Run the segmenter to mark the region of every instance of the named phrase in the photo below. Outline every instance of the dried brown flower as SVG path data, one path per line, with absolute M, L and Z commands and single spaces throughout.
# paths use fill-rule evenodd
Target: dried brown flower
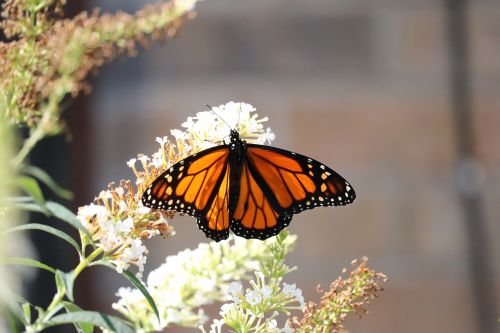
M 323 293 L 319 305 L 309 301 L 303 309 L 303 317 L 300 319 L 296 317 L 292 318 L 290 326 L 294 332 L 320 332 L 324 333 L 329 332 L 335 333 L 344 331 L 343 322 L 350 313 L 354 314 L 359 318 L 363 315 L 368 313 L 367 307 L 372 299 L 377 298 L 383 289 L 381 284 L 387 281 L 387 277 L 382 273 L 377 272 L 367 266 L 368 257 L 364 257 L 360 260 L 355 260 L 351 263 L 354 268 L 347 277 L 339 276 L 335 281 L 331 283 L 329 291 L 325 292 L 318 285 L 318 292 Z M 344 268 L 343 273 L 348 272 Z
M 8 0 L 2 6 L 3 21 L 0 27 L 4 33 L 12 41 L 0 43 L 0 109 L 4 122 L 31 127 L 30 136 L 13 163 L 19 165 L 34 145 L 45 136 L 59 133 L 63 127 L 60 121 L 60 113 L 59 104 L 68 93 L 74 96 L 83 90 L 89 92 L 90 88 L 84 81 L 88 75 L 104 64 L 122 54 L 132 56 L 137 53 L 136 45 L 148 46 L 148 41 L 173 37 L 177 32 L 185 18 L 193 17 L 192 10 L 197 0 L 179 0 L 147 6 L 133 15 L 121 12 L 100 15 L 97 11 L 91 14 L 84 12 L 70 19 L 60 19 L 64 0 L 41 1 L 18 1 Z

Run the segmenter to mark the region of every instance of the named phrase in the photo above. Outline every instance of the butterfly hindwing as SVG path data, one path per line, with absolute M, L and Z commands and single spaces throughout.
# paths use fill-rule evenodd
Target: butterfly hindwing
M 236 235 L 246 238 L 251 238 L 266 239 L 277 234 L 291 222 L 291 215 L 281 215 L 274 209 L 267 194 L 257 182 L 246 163 L 242 167 L 240 178 L 240 184 L 237 205 L 232 215 L 231 224 L 231 228 Z
M 203 231 L 206 236 L 216 241 L 228 238 L 229 234 L 230 217 L 229 214 L 230 173 L 230 166 L 227 164 L 222 177 L 222 181 L 216 190 L 216 194 L 209 203 L 202 216 L 198 217 L 197 221 L 199 229 Z
M 247 162 L 250 170 L 277 212 L 281 215 L 290 215 L 319 206 L 334 206 L 345 205 L 353 202 L 356 196 L 352 187 L 344 178 L 327 166 L 309 157 L 274 147 L 249 144 L 246 152 Z
M 168 169 L 153 182 L 145 191 L 142 198 L 143 205 L 155 209 L 168 210 L 175 210 L 199 218 L 203 217 L 206 212 L 210 209 L 210 205 L 216 195 L 227 171 L 227 167 L 230 149 L 225 145 L 207 149 L 197 154 L 194 154 L 177 163 Z

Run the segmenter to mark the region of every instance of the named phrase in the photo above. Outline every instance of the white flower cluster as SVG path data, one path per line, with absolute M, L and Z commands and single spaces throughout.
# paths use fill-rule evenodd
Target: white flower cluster
M 133 237 L 134 223 L 133 218 L 129 217 L 116 221 L 105 206 L 91 204 L 79 208 L 77 216 L 84 226 L 91 234 L 97 247 L 102 248 L 109 260 L 115 264 L 118 272 L 120 273 L 129 268 L 131 263 L 137 265 L 138 269 L 138 275 L 141 277 L 146 261 L 147 250 L 140 237 Z
M 295 269 L 284 265 L 284 258 L 297 238 L 289 235 L 285 230 L 275 238 L 275 242 L 269 246 L 270 257 L 259 262 L 259 268 L 254 272 L 255 278 L 249 282 L 250 287 L 245 290 L 240 282 L 231 283 L 228 288 L 230 302 L 222 305 L 220 313 L 221 319 L 215 319 L 211 325 L 209 333 L 221 333 L 223 324 L 237 332 L 240 328 L 245 327 L 247 332 L 286 333 L 291 333 L 292 331 L 287 322 L 281 329 L 276 320 L 280 312 L 289 315 L 289 310 L 304 308 L 304 300 L 301 290 L 297 288 L 295 284 L 282 283 L 284 276 Z M 205 333 L 204 327 L 200 326 L 200 330 Z
M 295 284 L 290 284 L 284 283 L 281 289 L 279 283 L 280 279 L 268 278 L 260 271 L 255 272 L 256 279 L 249 282 L 252 288 L 248 288 L 244 293 L 242 284 L 238 282 L 231 283 L 228 289 L 232 302 L 222 305 L 220 313 L 222 319 L 215 319 L 211 325 L 209 333 L 220 333 L 223 325 L 226 324 L 234 328 L 240 324 L 241 318 L 247 318 L 247 322 L 256 323 L 254 327 L 256 332 L 282 333 L 291 333 L 292 331 L 287 322 L 283 328 L 279 328 L 275 318 L 280 314 L 275 310 L 293 309 L 297 307 L 292 305 L 298 303 L 302 309 L 304 305 L 304 298 L 301 290 L 297 288 Z M 273 311 L 271 316 L 265 318 L 264 314 L 269 311 Z M 205 332 L 204 328 L 200 326 L 201 332 Z
M 255 109 L 252 105 L 241 102 L 231 102 L 226 104 L 211 108 L 211 110 L 200 112 L 194 117 L 190 117 L 181 125 L 191 134 L 196 137 L 196 139 L 202 143 L 202 149 L 207 148 L 228 141 L 231 129 L 236 129 L 242 138 L 250 142 L 260 144 L 269 143 L 275 139 L 275 134 L 271 132 L 270 128 L 264 128 L 262 123 L 268 121 L 267 116 L 258 120 L 258 114 L 254 113 Z M 174 134 L 174 130 L 172 134 L 178 139 L 179 133 Z
M 194 250 L 187 249 L 173 256 L 168 256 L 163 264 L 149 274 L 146 285 L 149 292 L 154 299 L 159 310 L 161 319 L 160 324 L 139 290 L 130 288 L 120 288 L 117 294 L 119 300 L 113 304 L 113 308 L 119 311 L 145 331 L 160 330 L 171 324 L 196 327 L 208 319 L 200 307 L 217 301 L 225 301 L 230 300 L 240 287 L 242 283 L 236 281 L 249 278 L 251 273 L 259 268 L 259 263 L 269 257 L 269 246 L 275 241 L 271 239 L 264 241 L 239 238 L 228 240 L 217 243 L 201 244 Z

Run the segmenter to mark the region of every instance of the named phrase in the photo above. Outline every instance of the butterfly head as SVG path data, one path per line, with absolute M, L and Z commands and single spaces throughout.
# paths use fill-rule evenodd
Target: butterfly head
M 240 141 L 239 134 L 236 130 L 232 129 L 230 133 L 230 139 L 232 143 L 236 143 Z

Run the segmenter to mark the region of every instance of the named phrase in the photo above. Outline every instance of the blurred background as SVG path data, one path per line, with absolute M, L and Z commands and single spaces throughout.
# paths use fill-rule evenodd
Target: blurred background
M 206 105 L 220 105 L 231 100 L 248 102 L 256 107 L 278 138 L 272 145 L 306 154 L 329 165 L 351 181 L 358 195 L 356 203 L 347 207 L 311 210 L 296 216 L 289 229 L 299 236 L 298 246 L 287 262 L 300 268 L 288 277 L 304 290 L 306 299 L 317 300 L 316 284 L 328 285 L 352 259 L 368 255 L 371 265 L 391 278 L 381 297 L 373 302 L 368 317 L 348 321 L 349 332 L 426 332 L 483 333 L 498 332 L 500 280 L 500 1 L 378 0 L 292 0 L 256 1 L 206 0 L 197 6 L 198 17 L 184 25 L 178 37 L 129 59 L 122 59 L 104 67 L 92 81 L 93 94 L 77 98 L 66 114 L 72 143 L 53 142 L 39 151 L 39 163 L 50 164 L 60 181 L 76 192 L 75 208 L 90 202 L 110 182 L 133 176 L 125 162 L 139 153 L 150 154 L 156 150 L 155 136 L 164 136 Z M 84 273 L 76 291 L 83 307 L 110 312 L 118 287 L 129 284 L 112 272 L 97 269 Z M 177 235 L 169 240 L 152 239 L 146 271 L 156 268 L 169 255 L 207 240 L 190 217 L 174 219 Z M 99 7 L 105 12 L 136 11 L 147 1 L 116 0 L 69 4 L 72 12 Z M 187 332 L 169 328 L 169 332 Z

